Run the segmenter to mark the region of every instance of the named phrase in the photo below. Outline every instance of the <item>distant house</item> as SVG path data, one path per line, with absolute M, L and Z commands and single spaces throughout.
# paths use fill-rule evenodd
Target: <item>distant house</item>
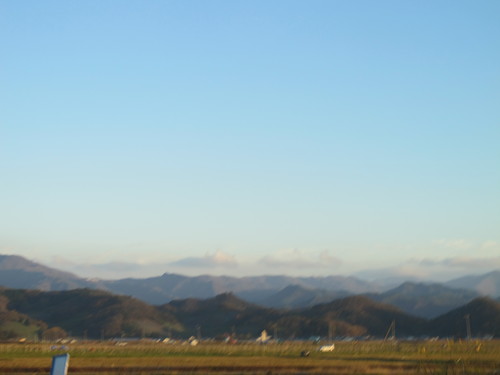
M 258 337 L 256 341 L 262 343 L 264 343 L 270 340 L 271 337 L 269 336 L 268 335 L 266 330 L 263 330 L 261 333 L 260 337 Z

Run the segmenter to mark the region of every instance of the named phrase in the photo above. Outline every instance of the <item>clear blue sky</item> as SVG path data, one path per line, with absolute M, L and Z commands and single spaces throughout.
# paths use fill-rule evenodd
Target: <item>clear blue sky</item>
M 18 254 L 50 265 L 105 277 L 124 276 L 129 272 L 244 275 L 265 273 L 313 275 L 346 274 L 375 269 L 432 277 L 484 272 L 500 268 L 500 1 L 91 1 L 0 1 L 0 254 Z

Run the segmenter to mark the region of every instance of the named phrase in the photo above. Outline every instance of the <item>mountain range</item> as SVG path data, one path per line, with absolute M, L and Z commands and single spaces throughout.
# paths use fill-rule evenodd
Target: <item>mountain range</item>
M 2 288 L 0 292 L 0 339 L 20 337 L 31 339 L 50 339 L 63 338 L 67 336 L 94 339 L 141 337 L 157 337 L 186 338 L 192 336 L 217 338 L 256 339 L 264 329 L 276 338 L 285 339 L 317 337 L 362 337 L 385 338 L 391 325 L 397 326 L 397 337 L 466 337 L 470 334 L 476 337 L 500 337 L 500 302 L 484 297 L 477 298 L 467 304 L 434 319 L 426 319 L 410 315 L 391 305 L 374 301 L 365 296 L 352 296 L 304 309 L 276 309 L 264 307 L 247 302 L 228 292 L 205 300 L 192 298 L 174 301 L 158 306 L 151 305 L 132 297 L 113 294 L 105 291 L 86 289 L 44 292 L 38 290 L 10 289 Z M 464 316 L 470 316 L 470 332 L 465 329 Z
M 61 291 L 85 288 L 99 290 L 132 297 L 152 305 L 162 305 L 174 300 L 193 299 L 209 299 L 224 293 L 231 293 L 245 301 L 268 308 L 293 310 L 308 308 L 350 296 L 363 295 L 374 301 L 392 305 L 411 315 L 431 319 L 466 304 L 478 297 L 486 295 L 495 298 L 500 297 L 500 270 L 478 276 L 471 276 L 450 281 L 443 284 L 407 282 L 388 290 L 378 283 L 373 283 L 353 277 L 338 276 L 318 277 L 262 276 L 235 278 L 234 277 L 205 275 L 193 277 L 167 273 L 157 277 L 143 278 L 130 278 L 115 280 L 87 279 L 33 262 L 22 257 L 13 255 L 0 255 L 0 285 L 9 288 L 26 289 L 44 291 Z

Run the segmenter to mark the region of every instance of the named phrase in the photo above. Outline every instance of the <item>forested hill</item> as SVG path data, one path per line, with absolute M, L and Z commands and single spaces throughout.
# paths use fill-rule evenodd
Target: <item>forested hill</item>
M 7 300 L 8 309 L 20 312 L 30 317 L 44 322 L 50 327 L 60 327 L 69 334 L 78 337 L 100 338 L 105 337 L 117 337 L 166 336 L 173 332 L 181 332 L 182 328 L 174 315 L 131 297 L 113 294 L 99 290 L 81 289 L 66 291 L 46 292 L 30 290 L 20 290 L 6 289 L 1 293 Z
M 88 289 L 47 292 L 32 290 L 0 289 L 0 334 L 3 338 L 12 337 L 38 338 L 70 335 L 74 337 L 101 338 L 124 337 L 175 337 L 179 338 L 200 335 L 206 337 L 221 337 L 229 335 L 247 339 L 257 337 L 264 329 L 282 339 L 318 336 L 383 338 L 391 325 L 395 324 L 398 337 L 444 336 L 449 337 L 466 337 L 464 316 L 470 316 L 472 335 L 500 337 L 500 302 L 487 298 L 479 298 L 446 314 L 431 320 L 420 318 L 410 315 L 391 305 L 360 296 L 348 297 L 304 309 L 283 310 L 264 307 L 247 302 L 230 293 L 225 293 L 209 299 L 190 299 L 178 300 L 159 306 L 153 306 L 132 297 L 112 294 L 108 292 Z

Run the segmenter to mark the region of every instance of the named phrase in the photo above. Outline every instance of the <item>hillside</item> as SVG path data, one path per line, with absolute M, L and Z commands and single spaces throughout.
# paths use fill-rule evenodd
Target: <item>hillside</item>
M 496 337 L 500 337 L 500 302 L 491 299 L 486 297 L 481 297 L 474 300 L 464 306 L 455 309 L 435 319 L 430 322 L 430 331 L 437 336 L 441 336 L 463 338 L 467 338 L 467 320 L 469 321 L 470 327 L 470 333 L 472 337 L 479 337 L 492 335 Z
M 32 318 L 27 315 L 18 312 L 9 308 L 8 305 L 9 299 L 5 296 L 0 294 L 0 340 L 3 340 L 22 337 L 33 339 L 41 338 L 48 327 L 45 323 Z
M 240 336 L 254 336 L 265 328 L 271 335 L 276 333 L 280 338 L 290 338 L 333 335 L 334 336 L 372 336 L 383 337 L 393 320 L 397 321 L 399 334 L 408 336 L 421 334 L 426 328 L 424 320 L 407 315 L 396 308 L 385 304 L 375 302 L 365 297 L 349 297 L 326 304 L 316 306 L 309 309 L 291 310 L 286 311 L 260 307 L 243 301 L 231 294 L 225 294 L 203 301 L 191 299 L 171 302 L 163 307 L 176 314 L 185 326 L 192 327 L 193 334 L 200 328 L 202 335 L 206 335 L 236 332 Z
M 456 279 L 450 281 L 445 283 L 445 285 L 454 288 L 461 288 L 475 291 L 481 295 L 493 297 L 500 297 L 500 271 L 494 271 L 483 275 L 479 275 L 467 276 Z
M 261 307 L 244 301 L 230 293 L 225 293 L 209 299 L 203 300 L 190 299 L 173 301 L 168 304 L 161 307 L 164 310 L 172 312 L 186 328 L 186 332 L 191 332 L 192 335 L 199 335 L 213 337 L 228 334 L 236 334 L 240 337 L 244 337 L 249 338 L 254 337 L 267 327 L 269 321 L 276 320 L 281 315 L 278 311 Z
M 412 316 L 405 313 L 394 306 L 374 301 L 366 297 L 360 296 L 348 297 L 325 304 L 316 306 L 304 312 L 304 315 L 313 319 L 318 319 L 330 326 L 332 336 L 353 336 L 368 335 L 384 338 L 393 320 L 396 324 L 398 336 L 417 336 L 426 331 L 426 320 Z
M 331 302 L 336 299 L 348 296 L 351 293 L 340 291 L 330 291 L 322 289 L 314 289 L 308 288 L 298 285 L 289 285 L 278 292 L 264 298 L 260 299 L 254 302 L 267 307 L 293 309 L 311 307 L 323 303 Z
M 35 289 L 47 291 L 73 289 L 93 286 L 91 283 L 70 273 L 57 270 L 28 260 L 22 257 L 13 255 L 0 255 L 0 286 L 4 286 L 10 288 Z
M 396 288 L 380 294 L 372 294 L 366 295 L 371 299 L 393 305 L 399 308 L 409 314 L 427 318 L 434 318 L 451 310 L 467 303 L 478 297 L 477 293 L 473 291 L 462 289 L 454 289 L 438 284 L 430 284 L 406 282 Z
M 229 335 L 249 339 L 256 338 L 262 330 L 283 339 L 306 338 L 313 336 L 352 337 L 364 336 L 383 338 L 391 325 L 395 321 L 397 337 L 426 336 L 463 337 L 465 330 L 464 316 L 470 316 L 472 335 L 491 335 L 500 336 L 500 303 L 487 298 L 476 299 L 468 304 L 430 321 L 410 315 L 391 305 L 374 301 L 364 296 L 348 297 L 305 309 L 282 310 L 262 307 L 245 301 L 230 293 L 225 293 L 209 299 L 192 299 L 176 300 L 161 306 L 153 306 L 131 297 L 116 295 L 103 291 L 84 289 L 68 291 L 45 292 L 37 290 L 0 289 L 0 335 L 5 338 L 12 337 L 36 337 L 43 338 L 71 336 L 93 338 L 130 337 L 187 337 L 191 336 L 220 337 Z
M 31 317 L 45 322 L 50 326 L 59 326 L 72 335 L 82 337 L 96 338 L 119 337 L 123 335 L 128 337 L 153 336 L 166 336 L 172 331 L 181 331 L 182 327 L 173 315 L 165 311 L 160 311 L 154 307 L 131 297 L 114 295 L 103 291 L 84 289 L 68 291 L 46 292 L 30 290 L 3 290 L 2 295 L 8 298 L 8 307 Z

